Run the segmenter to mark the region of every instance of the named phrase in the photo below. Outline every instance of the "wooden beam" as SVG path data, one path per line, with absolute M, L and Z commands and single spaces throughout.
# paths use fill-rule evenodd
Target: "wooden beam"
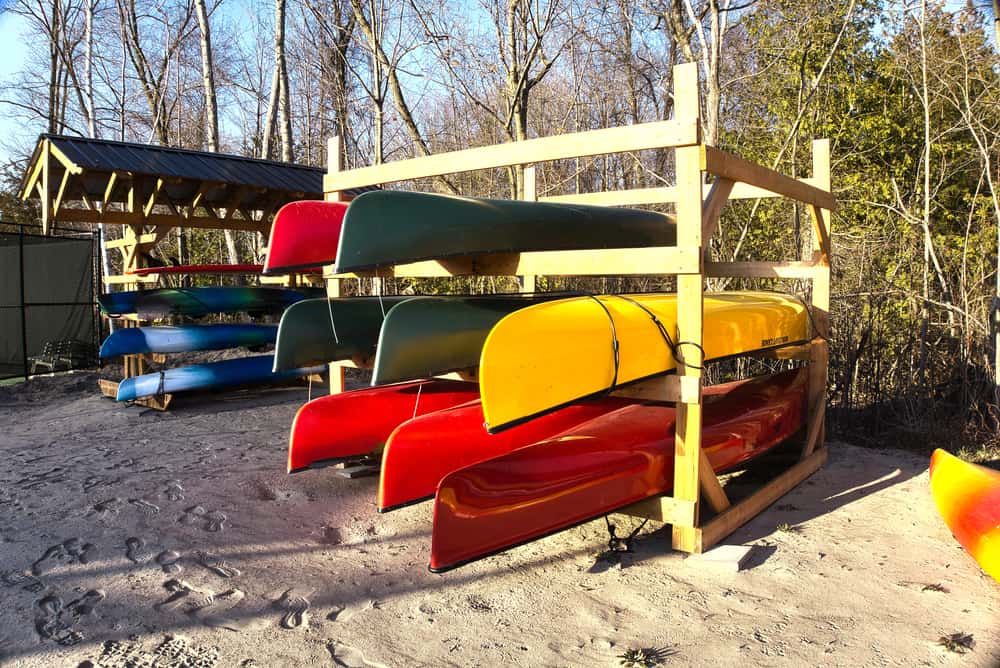
M 743 525 L 811 475 L 825 463 L 828 453 L 825 446 L 802 460 L 755 492 L 750 496 L 733 505 L 727 510 L 705 524 L 698 531 L 699 537 L 694 550 L 687 551 L 701 552 L 708 549 Z
M 355 278 L 364 276 L 395 277 L 440 277 L 466 275 L 577 275 L 698 274 L 701 264 L 700 249 L 685 247 L 653 247 L 651 248 L 566 251 L 529 252 L 517 254 L 502 253 L 480 256 L 453 258 L 386 267 L 364 272 L 338 274 L 342 278 Z
M 154 284 L 158 282 L 160 274 L 147 274 L 143 275 L 129 274 L 122 275 L 107 275 L 103 276 L 103 282 L 107 285 L 149 284 Z
M 324 191 L 329 192 L 370 185 L 402 181 L 474 170 L 495 168 L 593 155 L 624 152 L 695 144 L 698 140 L 698 124 L 690 119 L 683 119 L 596 130 L 527 140 L 438 154 L 345 171 L 329 171 L 324 180 Z
M 240 202 L 247 192 L 247 188 L 243 186 L 235 188 L 235 191 L 227 201 L 224 206 L 226 213 L 224 217 L 225 220 L 231 220 L 240 207 Z
M 141 221 L 149 225 L 205 229 L 230 229 L 267 232 L 268 224 L 262 221 L 236 219 L 227 221 L 208 217 L 200 217 L 187 218 L 170 214 L 152 214 Z M 102 222 L 110 224 L 133 224 L 139 222 L 134 215 L 123 212 L 110 212 L 104 213 L 82 209 L 63 209 L 58 217 L 58 221 L 92 223 Z
M 25 182 L 25 186 L 20 195 L 22 200 L 26 200 L 32 197 L 40 185 L 40 181 L 45 163 L 45 157 L 47 154 L 47 149 L 46 144 L 49 140 L 43 140 L 42 146 L 39 152 L 39 158 L 31 167 L 30 174 Z
M 705 170 L 715 175 L 750 184 L 808 204 L 813 204 L 832 211 L 836 208 L 836 201 L 830 193 L 762 166 L 747 161 L 710 146 L 703 146 L 704 156 L 703 166 Z
M 64 170 L 62 178 L 55 198 L 52 203 L 52 212 L 54 217 L 58 217 L 59 212 L 71 174 L 70 170 Z
M 721 177 L 717 177 L 712 185 L 703 205 L 702 212 L 702 242 L 707 251 L 708 245 L 718 226 L 721 213 L 727 202 L 734 185 L 734 181 Z
M 79 175 L 83 173 L 83 169 L 62 152 L 62 151 L 49 140 L 49 151 L 53 157 L 55 157 L 67 171 L 75 175 Z
M 818 338 L 812 341 L 810 345 L 809 383 L 808 390 L 809 428 L 803 450 L 803 457 L 810 455 L 818 446 L 822 447 L 825 437 L 825 416 L 827 397 L 828 367 L 828 345 L 826 341 Z
M 101 208 L 102 212 L 106 212 L 112 197 L 118 181 L 118 172 L 112 172 L 109 178 L 106 186 L 104 190 L 104 195 Z
M 694 523 L 690 525 L 673 524 L 672 529 L 672 546 L 677 550 L 690 551 L 695 547 L 699 517 L 702 455 L 701 451 L 702 405 L 700 399 L 696 402 L 683 401 L 677 404 L 675 432 L 673 497 L 694 503 Z M 702 146 L 681 147 L 675 150 L 678 197 L 676 206 L 678 246 L 695 248 L 700 259 L 703 253 L 703 186 Z M 677 276 L 677 341 L 686 344 L 679 348 L 677 375 L 693 379 L 686 382 L 701 384 L 701 348 L 703 341 L 703 309 L 704 287 L 702 274 Z M 674 103 L 676 117 L 697 119 L 700 111 L 698 73 L 695 63 L 674 67 Z
M 41 176 L 41 217 L 42 235 L 48 235 L 52 214 L 50 199 L 51 187 L 51 166 L 50 141 L 46 139 L 42 157 L 43 165 Z
M 676 201 L 677 191 L 674 186 L 662 187 L 574 194 L 539 197 L 538 201 L 545 202 L 605 206 L 632 206 L 653 204 L 670 203 Z
M 143 217 L 148 218 L 151 214 L 157 198 L 164 184 L 164 180 L 161 178 L 157 178 L 152 191 L 143 209 Z
M 674 374 L 671 374 L 649 379 L 617 388 L 611 395 L 614 396 L 638 400 L 676 403 L 680 402 L 695 403 L 700 402 L 702 387 L 699 378 Z
M 730 507 L 730 501 L 719 480 L 703 448 L 699 448 L 700 455 L 699 470 L 699 486 L 701 491 L 712 510 L 717 513 L 724 511 Z
M 788 261 L 790 262 L 705 262 L 704 269 L 706 277 L 743 277 L 792 279 L 813 278 L 820 267 L 813 262 Z
M 615 511 L 617 513 L 650 520 L 667 524 L 685 526 L 693 526 L 695 522 L 695 512 L 696 504 L 690 501 L 682 500 L 669 496 L 652 497 Z
M 199 186 L 190 203 L 187 209 L 186 218 L 193 218 L 195 211 L 200 204 L 205 195 L 212 186 L 208 183 L 202 182 Z

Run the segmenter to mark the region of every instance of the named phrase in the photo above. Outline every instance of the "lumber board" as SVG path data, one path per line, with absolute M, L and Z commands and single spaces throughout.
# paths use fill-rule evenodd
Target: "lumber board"
M 702 221 L 702 243 L 708 250 L 708 245 L 718 226 L 721 214 L 736 183 L 728 178 L 718 177 L 713 183 L 703 204 Z
M 706 261 L 704 266 L 705 276 L 710 277 L 742 277 L 765 278 L 798 279 L 813 278 L 821 271 L 825 269 L 823 266 L 810 261 L 780 261 L 776 262 L 756 261 L 724 262 L 710 262 Z
M 766 189 L 792 199 L 808 204 L 816 205 L 824 209 L 832 210 L 836 209 L 836 202 L 831 193 L 762 166 L 737 157 L 711 146 L 703 146 L 704 156 L 703 168 L 712 174 Z
M 687 500 L 682 500 L 669 496 L 654 496 L 616 511 L 616 513 L 672 525 L 693 526 L 695 522 L 695 503 Z
M 689 525 L 672 524 L 672 544 L 675 549 L 691 551 L 697 538 L 696 527 L 698 522 L 700 490 L 702 407 L 700 394 L 695 402 L 678 402 L 675 432 L 673 497 L 694 504 L 694 523 Z M 702 360 L 699 352 L 703 339 L 703 313 L 704 281 L 701 273 L 677 276 L 677 341 L 682 343 L 677 368 L 677 376 L 690 378 L 700 385 Z M 701 146 L 680 148 L 676 150 L 677 183 L 680 194 L 676 208 L 678 245 L 697 248 L 699 259 L 702 255 L 703 181 L 700 164 Z M 697 109 L 697 68 L 684 67 L 675 69 L 675 104 L 681 103 L 679 110 L 692 107 L 689 98 L 694 97 L 693 109 Z
M 728 509 L 698 528 L 699 538 L 693 551 L 702 552 L 713 546 L 764 510 L 815 472 L 826 462 L 828 454 L 827 448 L 823 447 L 797 463 L 746 498 L 733 505 Z
M 715 512 L 721 512 L 729 508 L 731 504 L 703 448 L 699 447 L 699 487 L 710 507 Z
M 221 219 L 204 216 L 187 216 L 161 213 L 143 217 L 140 212 L 134 213 L 115 211 L 95 211 L 84 209 L 64 209 L 59 212 L 58 220 L 66 222 L 120 224 L 141 224 L 172 227 L 208 229 L 229 229 L 246 231 L 265 232 L 269 230 L 270 222 L 236 219 Z
M 374 276 L 383 277 L 440 277 L 466 275 L 588 275 L 688 274 L 697 275 L 701 269 L 701 257 L 699 248 L 677 246 L 621 249 L 500 253 L 433 260 L 378 268 L 368 271 L 326 275 L 330 277 L 352 278 Z
M 167 394 L 157 395 L 139 398 L 128 402 L 129 404 L 138 405 L 148 408 L 163 411 L 167 410 L 172 400 L 173 394 Z M 98 379 L 98 386 L 102 396 L 107 397 L 112 399 L 116 399 L 119 382 L 106 379 Z
M 698 143 L 699 133 L 696 117 L 662 121 L 552 136 L 436 154 L 345 171 L 329 171 L 324 180 L 324 192 L 331 192 L 365 186 L 403 181 L 481 169 L 486 169 L 596 155 L 691 145 Z
M 677 189 L 673 186 L 640 188 L 616 191 L 606 191 L 558 195 L 551 195 L 539 197 L 538 201 L 554 203 L 579 204 L 606 206 L 633 206 L 674 203 L 677 199 Z M 735 183 L 728 199 L 733 200 L 773 198 L 780 198 L 782 195 L 766 189 L 743 183 Z M 816 186 L 814 179 L 807 178 L 798 180 L 806 184 Z

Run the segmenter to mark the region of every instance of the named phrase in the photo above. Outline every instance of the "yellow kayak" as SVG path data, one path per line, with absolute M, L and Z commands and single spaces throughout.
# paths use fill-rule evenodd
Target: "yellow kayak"
M 655 315 L 671 339 L 676 342 L 676 294 L 640 294 L 618 296 L 576 297 L 543 303 L 521 309 L 501 319 L 492 329 L 483 346 L 479 370 L 482 404 L 487 430 L 498 431 L 589 396 L 606 391 L 612 384 L 621 385 L 661 374 L 677 368 L 673 352 L 651 316 Z M 809 317 L 805 303 L 793 296 L 771 292 L 723 292 L 704 295 L 704 350 L 708 360 L 807 341 Z M 680 351 L 697 361 L 698 352 L 686 346 Z M 615 339 L 618 345 L 617 376 L 614 349 Z

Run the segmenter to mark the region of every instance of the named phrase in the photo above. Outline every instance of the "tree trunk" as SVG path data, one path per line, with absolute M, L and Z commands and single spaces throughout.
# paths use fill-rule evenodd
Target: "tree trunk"
M 203 89 L 204 93 L 207 149 L 212 152 L 217 152 L 219 148 L 219 139 L 217 101 L 214 74 L 210 27 L 205 0 L 195 0 L 195 8 L 201 36 L 201 57 Z
M 281 155 L 282 161 L 289 162 L 293 161 L 289 84 L 286 61 L 285 48 L 285 16 L 286 0 L 276 0 L 275 50 L 276 72 L 280 84 L 278 94 L 279 121 L 282 147 Z

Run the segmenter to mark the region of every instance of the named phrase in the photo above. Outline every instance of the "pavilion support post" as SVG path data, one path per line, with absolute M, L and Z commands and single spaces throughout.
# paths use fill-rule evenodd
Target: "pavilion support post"
M 49 235 L 52 216 L 51 193 L 51 166 L 52 160 L 49 140 L 45 140 L 42 157 L 43 163 L 41 177 L 41 217 L 42 235 Z

